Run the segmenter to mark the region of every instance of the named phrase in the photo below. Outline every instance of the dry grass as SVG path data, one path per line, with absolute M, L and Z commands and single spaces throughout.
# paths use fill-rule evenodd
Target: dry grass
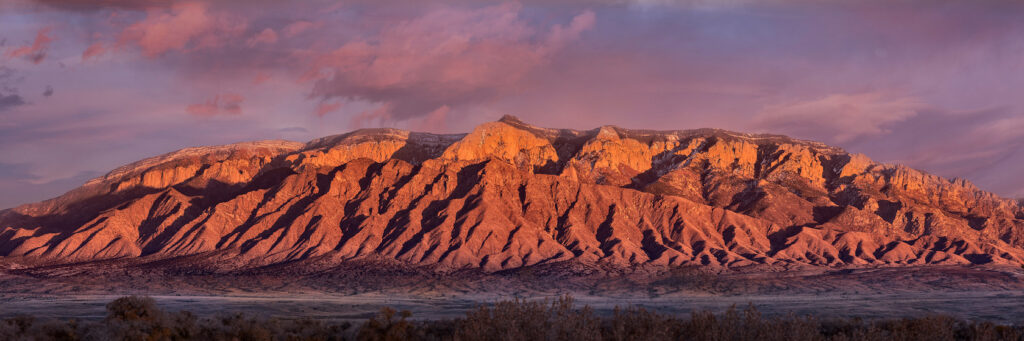
M 252 317 L 241 314 L 228 314 L 213 318 L 199 318 L 188 312 L 164 312 L 151 298 L 130 296 L 120 298 L 106 305 L 108 316 L 100 321 L 44 321 L 25 316 L 0 320 L 0 340 L 368 340 L 381 341 L 404 340 L 713 340 L 717 341 L 750 340 L 1024 340 L 1024 327 L 958 320 L 945 316 L 937 316 L 879 321 L 848 319 L 820 321 L 812 317 L 793 316 L 763 317 L 752 305 L 740 310 L 734 306 L 724 313 L 696 312 L 687 317 L 668 315 L 637 308 L 616 309 L 611 317 L 597 317 L 589 307 L 577 307 L 571 297 L 566 296 L 550 301 L 511 300 L 478 307 L 460 319 L 435 321 L 412 321 L 410 312 L 384 308 L 379 315 L 355 327 L 348 323 L 330 323 L 309 319 L 288 320 Z

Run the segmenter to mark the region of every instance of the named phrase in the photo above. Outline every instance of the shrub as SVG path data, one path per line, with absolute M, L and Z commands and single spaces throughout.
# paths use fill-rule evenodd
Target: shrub
M 676 340 L 681 339 L 683 322 L 672 316 L 650 312 L 641 308 L 631 308 L 623 309 L 616 307 L 611 319 L 605 322 L 602 331 L 604 339 L 617 341 L 636 340 Z
M 492 307 L 482 306 L 468 313 L 466 319 L 456 322 L 455 338 L 462 340 L 596 340 L 601 338 L 600 320 L 594 316 L 592 310 L 586 306 L 581 309 L 575 309 L 571 296 L 564 296 L 552 301 L 531 302 L 518 299 L 511 301 L 496 302 Z
M 108 313 L 107 320 L 131 321 L 154 321 L 162 317 L 163 312 L 158 309 L 155 300 L 149 297 L 129 296 L 125 296 L 114 300 L 106 305 L 106 309 Z
M 386 306 L 377 317 L 372 318 L 363 324 L 358 334 L 358 340 L 373 341 L 391 341 L 412 340 L 412 329 L 410 324 L 406 319 L 411 316 L 411 312 L 404 310 L 397 314 L 400 318 L 395 320 L 396 311 Z

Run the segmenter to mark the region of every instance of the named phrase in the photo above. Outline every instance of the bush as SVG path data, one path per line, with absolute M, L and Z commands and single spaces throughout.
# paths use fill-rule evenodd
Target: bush
M 605 339 L 617 341 L 636 340 L 680 340 L 683 333 L 683 322 L 675 317 L 651 312 L 641 308 L 630 308 L 624 309 L 616 308 L 611 319 L 605 322 L 602 331 Z
M 129 296 L 116 299 L 105 306 L 108 313 L 107 320 L 129 321 L 154 321 L 162 317 L 163 312 L 158 309 L 155 300 L 148 297 Z
M 396 311 L 388 307 L 384 307 L 378 316 L 369 320 L 363 324 L 358 334 L 358 340 L 373 341 L 391 341 L 412 340 L 412 328 L 410 323 L 406 319 L 411 316 L 411 312 L 404 310 L 397 314 L 400 318 L 395 320 Z
M 571 296 L 564 296 L 552 301 L 532 302 L 522 300 L 506 301 L 495 303 L 492 307 L 482 306 L 468 313 L 465 319 L 457 322 L 457 328 L 454 335 L 456 339 L 465 340 L 596 340 L 601 338 L 600 320 L 594 316 L 592 310 L 586 306 L 581 309 L 575 309 Z
M 90 331 L 89 338 L 127 340 L 186 340 L 195 338 L 197 334 L 196 317 L 189 312 L 167 313 L 159 309 L 155 301 L 148 297 L 128 296 L 119 298 L 107 304 L 106 308 L 108 313 L 103 326 Z

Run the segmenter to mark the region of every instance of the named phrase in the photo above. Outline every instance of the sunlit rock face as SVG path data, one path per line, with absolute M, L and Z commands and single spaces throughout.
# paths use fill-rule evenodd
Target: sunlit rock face
M 588 131 L 538 128 L 509 117 L 481 125 L 468 134 L 440 135 L 385 129 L 362 130 L 306 142 L 266 141 L 187 149 L 126 165 L 61 197 L 0 212 L 0 255 L 7 266 L 26 266 L 121 258 L 154 261 L 187 255 L 221 269 L 239 269 L 299 260 L 331 264 L 366 258 L 446 270 L 468 268 L 496 271 L 546 263 L 572 261 L 613 267 L 701 265 L 710 267 L 787 266 L 890 266 L 940 264 L 1024 264 L 1024 213 L 1019 203 L 980 190 L 964 180 L 948 180 L 901 166 L 886 165 L 818 143 L 771 135 L 751 135 L 718 130 L 642 131 L 606 126 Z

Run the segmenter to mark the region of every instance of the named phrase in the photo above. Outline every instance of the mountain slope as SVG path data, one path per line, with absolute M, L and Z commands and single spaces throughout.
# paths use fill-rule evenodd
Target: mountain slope
M 823 144 L 772 135 L 751 135 L 711 129 L 676 131 L 640 131 L 607 126 L 588 131 L 546 129 L 528 125 L 511 116 L 483 125 L 464 135 L 440 135 L 374 128 L 307 142 L 267 141 L 182 150 L 122 167 L 58 198 L 0 212 L 0 254 L 7 265 L 17 267 L 134 257 L 148 262 L 188 255 L 218 269 L 241 269 L 299 260 L 336 264 L 359 259 L 382 259 L 443 269 L 474 268 L 493 271 L 566 261 L 621 267 L 698 265 L 734 267 L 768 265 L 858 266 L 924 264 L 1023 264 L 1024 256 L 1024 211 L 1019 203 L 979 190 L 965 180 L 947 180 L 902 166 L 886 165 Z

